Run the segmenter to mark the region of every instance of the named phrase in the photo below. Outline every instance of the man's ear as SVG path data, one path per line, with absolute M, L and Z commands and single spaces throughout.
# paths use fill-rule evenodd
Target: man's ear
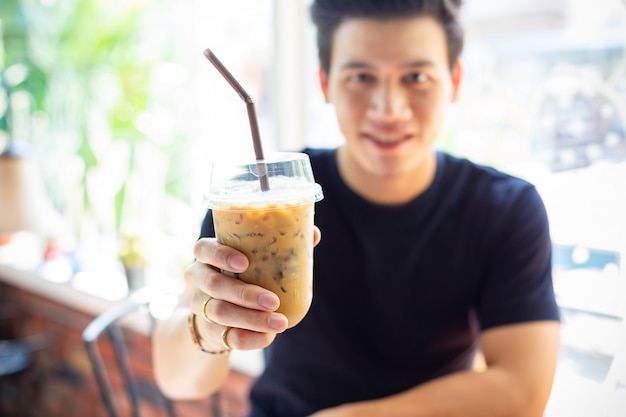
M 458 93 L 463 73 L 463 68 L 459 59 L 452 70 L 452 74 L 451 74 L 453 90 L 452 91 L 451 101 L 454 102 L 458 99 Z
M 318 70 L 318 74 L 319 78 L 320 86 L 324 96 L 326 103 L 330 102 L 328 94 L 328 77 L 321 65 Z

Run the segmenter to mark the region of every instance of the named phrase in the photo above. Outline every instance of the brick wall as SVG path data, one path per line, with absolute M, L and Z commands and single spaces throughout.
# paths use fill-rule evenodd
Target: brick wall
M 81 338 L 82 331 L 91 320 L 92 316 L 7 284 L 0 284 L 0 307 L 2 311 L 0 327 L 0 339 L 28 338 L 29 342 L 40 347 L 33 354 L 33 363 L 25 371 L 7 376 L 0 376 L 0 416 L 29 416 L 70 417 L 74 416 L 107 417 L 106 410 Z M 151 365 L 151 347 L 149 337 L 139 332 L 124 329 L 132 369 L 135 374 L 142 399 L 142 416 L 152 417 L 165 416 L 159 394 L 154 382 Z M 220 406 L 228 417 L 245 416 L 248 410 L 247 393 L 252 381 L 249 376 L 232 371 L 219 397 Z M 184 417 L 211 417 L 211 398 L 200 401 L 182 401 L 173 403 L 177 415 Z M 118 399 L 123 398 L 124 389 L 121 377 L 117 372 L 110 372 L 112 385 Z M 100 345 L 105 363 L 111 363 L 114 359 L 110 342 L 105 340 Z M 119 401 L 122 415 L 130 415 L 128 402 Z

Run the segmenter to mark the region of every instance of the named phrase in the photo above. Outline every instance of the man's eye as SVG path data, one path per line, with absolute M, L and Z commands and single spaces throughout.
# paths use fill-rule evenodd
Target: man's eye
M 370 74 L 364 73 L 357 73 L 350 76 L 350 81 L 357 83 L 367 83 L 372 82 L 374 78 Z
M 415 84 L 420 84 L 424 83 L 429 80 L 429 78 L 425 73 L 421 73 L 415 72 L 417 73 L 411 73 L 407 75 L 404 77 L 406 82 L 408 83 Z

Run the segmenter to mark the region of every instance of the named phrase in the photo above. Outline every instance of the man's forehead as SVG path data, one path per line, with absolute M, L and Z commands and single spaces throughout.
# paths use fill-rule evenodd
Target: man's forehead
M 333 45 L 344 42 L 349 43 L 352 47 L 381 45 L 388 49 L 406 49 L 410 44 L 400 45 L 403 41 L 423 43 L 428 42 L 433 42 L 438 45 L 443 41 L 445 44 L 445 33 L 443 28 L 435 19 L 428 16 L 417 16 L 419 17 L 378 20 L 367 18 L 349 18 L 342 21 L 335 30 L 332 40 Z
M 331 61 L 336 65 L 350 67 L 362 67 L 384 65 L 392 65 L 396 67 L 417 67 L 436 64 L 440 60 L 447 63 L 447 47 L 444 32 L 440 25 L 432 18 L 423 16 L 411 18 L 381 20 L 358 18 L 346 19 L 337 29 L 334 35 L 331 56 Z

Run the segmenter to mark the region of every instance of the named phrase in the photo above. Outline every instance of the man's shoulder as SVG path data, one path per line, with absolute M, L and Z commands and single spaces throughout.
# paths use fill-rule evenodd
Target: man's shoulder
M 512 198 L 525 190 L 534 190 L 534 185 L 527 180 L 489 165 L 478 163 L 465 158 L 456 156 L 442 152 L 439 152 L 439 161 L 443 165 L 444 175 L 448 180 L 474 193 L 478 191 L 485 197 L 490 193 L 493 197 Z
M 506 181 L 519 184 L 528 184 L 528 181 L 493 166 L 473 161 L 464 157 L 457 156 L 444 152 L 438 152 L 439 161 L 443 163 L 447 170 L 455 173 L 455 175 L 469 175 L 473 176 L 477 179 L 482 179 L 486 181 Z

